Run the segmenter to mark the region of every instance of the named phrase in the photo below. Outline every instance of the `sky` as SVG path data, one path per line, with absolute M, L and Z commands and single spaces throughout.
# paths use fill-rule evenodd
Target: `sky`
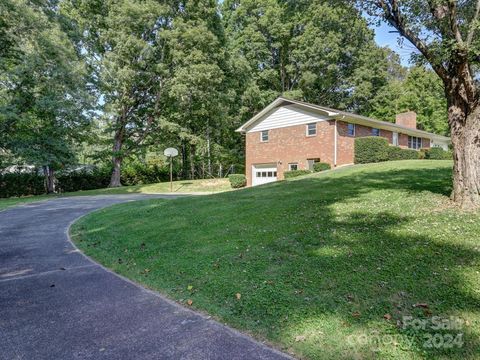
M 383 23 L 378 27 L 371 25 L 375 32 L 375 40 L 378 45 L 383 46 L 387 46 L 399 54 L 401 59 L 402 65 L 409 66 L 409 62 L 411 53 L 416 51 L 411 43 L 409 43 L 406 39 L 403 44 L 399 45 L 398 39 L 400 38 L 399 34 L 395 32 L 394 28 L 384 23 Z

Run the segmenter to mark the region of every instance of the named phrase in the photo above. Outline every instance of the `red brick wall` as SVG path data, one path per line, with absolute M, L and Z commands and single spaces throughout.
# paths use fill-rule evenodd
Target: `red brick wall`
M 404 134 L 399 134 L 399 146 L 404 148 L 408 148 L 408 135 Z
M 354 138 L 359 137 L 363 137 L 372 136 L 372 128 L 361 125 L 356 124 L 355 129 L 355 136 L 353 137 L 348 135 L 348 124 L 342 121 L 338 121 L 337 124 L 338 133 L 337 144 L 337 166 L 351 164 L 354 162 Z M 386 138 L 391 145 L 393 141 L 393 133 L 390 131 L 380 129 L 380 136 Z
M 322 121 L 317 123 L 317 136 L 306 136 L 306 124 L 282 128 L 278 128 L 269 130 L 269 142 L 260 142 L 260 132 L 252 132 L 246 134 L 246 167 L 247 185 L 250 186 L 252 179 L 251 172 L 253 164 L 277 163 L 277 173 L 278 179 L 283 179 L 283 173 L 288 170 L 288 163 L 298 163 L 298 169 L 306 169 L 308 166 L 307 159 L 320 158 L 321 162 L 326 162 L 333 165 L 334 142 L 334 121 Z
M 252 165 L 269 163 L 277 164 L 277 171 L 278 179 L 283 179 L 284 171 L 288 170 L 288 163 L 298 163 L 298 169 L 308 169 L 307 159 L 319 158 L 323 162 L 328 162 L 333 168 L 334 158 L 334 136 L 335 120 L 317 122 L 317 136 L 306 136 L 306 124 L 269 130 L 269 142 L 260 142 L 260 132 L 246 133 L 246 167 L 247 185 L 251 187 L 252 175 Z M 354 137 L 348 135 L 348 126 L 346 122 L 337 121 L 337 166 L 354 163 L 354 138 L 359 137 L 372 136 L 372 128 L 357 124 Z M 386 138 L 391 145 L 393 142 L 393 132 L 380 129 L 380 136 Z M 404 134 L 399 134 L 399 146 L 408 148 L 408 136 Z M 430 147 L 430 139 L 423 139 L 423 147 Z
M 408 135 L 404 134 L 399 134 L 399 146 L 403 148 L 408 148 Z M 422 138 L 422 148 L 430 148 L 430 139 L 426 138 Z

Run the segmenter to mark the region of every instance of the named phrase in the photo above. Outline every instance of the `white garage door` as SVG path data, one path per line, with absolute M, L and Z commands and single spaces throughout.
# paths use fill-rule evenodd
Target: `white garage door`
M 252 165 L 252 185 L 254 186 L 263 184 L 273 182 L 277 180 L 277 169 L 276 164 L 262 164 L 258 165 Z

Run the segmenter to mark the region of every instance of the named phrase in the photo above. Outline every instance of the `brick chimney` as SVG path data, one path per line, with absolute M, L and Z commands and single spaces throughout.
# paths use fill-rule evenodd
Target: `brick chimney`
M 417 123 L 416 118 L 417 120 L 417 115 L 414 111 L 411 111 L 402 113 L 396 115 L 396 124 L 402 126 L 414 129 L 418 128 L 417 127 Z

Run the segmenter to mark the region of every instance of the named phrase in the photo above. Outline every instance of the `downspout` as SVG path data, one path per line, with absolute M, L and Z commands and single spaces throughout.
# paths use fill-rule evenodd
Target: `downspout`
M 337 119 L 335 119 L 334 134 L 334 168 L 337 166 Z
M 335 123 L 334 130 L 335 134 L 334 135 L 334 168 L 337 167 L 337 161 L 338 143 L 338 134 L 337 119 L 335 119 Z M 344 114 L 340 120 L 342 121 L 345 119 L 345 115 Z

